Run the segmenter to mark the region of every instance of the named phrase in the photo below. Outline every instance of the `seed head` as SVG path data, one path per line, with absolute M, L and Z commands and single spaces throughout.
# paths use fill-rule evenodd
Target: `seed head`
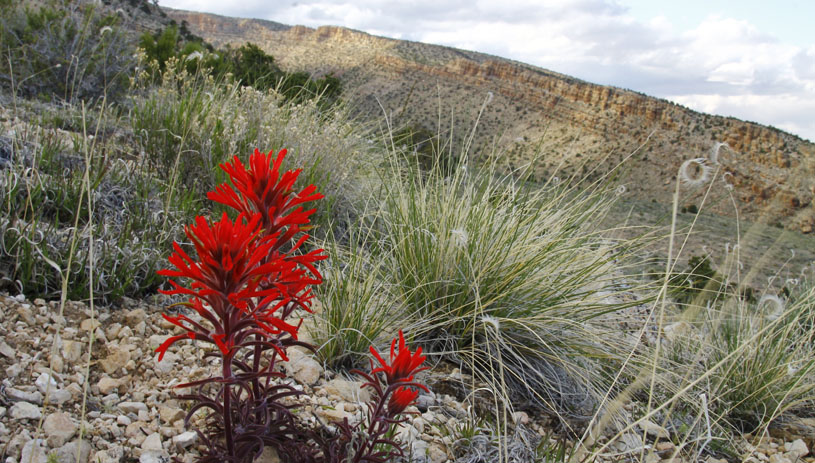
M 710 178 L 711 167 L 707 165 L 705 158 L 694 158 L 684 161 L 679 170 L 679 177 L 683 184 L 692 187 L 697 187 L 705 184 Z

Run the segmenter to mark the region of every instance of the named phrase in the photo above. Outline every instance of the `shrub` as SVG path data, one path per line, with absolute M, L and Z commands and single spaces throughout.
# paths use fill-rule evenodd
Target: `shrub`
M 19 3 L 4 9 L 0 26 L 1 40 L 4 45 L 2 62 L 0 66 L 0 79 L 11 91 L 28 97 L 35 96 L 71 102 L 81 100 L 94 100 L 106 95 L 110 100 L 118 97 L 126 86 L 129 72 L 133 64 L 133 51 L 119 27 L 119 17 L 113 14 L 104 15 L 90 2 L 71 2 L 64 4 L 55 0 L 51 0 L 36 9 L 23 9 Z

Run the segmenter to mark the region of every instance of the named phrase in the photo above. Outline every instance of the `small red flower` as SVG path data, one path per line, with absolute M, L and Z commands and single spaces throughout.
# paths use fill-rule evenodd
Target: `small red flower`
M 386 376 L 388 385 L 392 385 L 401 382 L 409 382 L 413 381 L 413 375 L 428 368 L 428 367 L 418 368 L 427 357 L 421 355 L 422 347 L 418 348 L 414 354 L 410 350 L 406 345 L 402 331 L 400 329 L 399 334 L 399 342 L 398 353 L 395 349 L 397 340 L 395 339 L 391 342 L 390 357 L 390 364 L 383 359 L 372 345 L 369 349 L 382 366 L 373 370 L 370 374 L 374 375 L 379 372 L 384 372 Z
M 401 386 L 394 391 L 389 400 L 388 405 L 388 414 L 391 416 L 395 416 L 403 412 L 406 408 L 414 403 L 419 394 L 418 390 L 411 388 Z

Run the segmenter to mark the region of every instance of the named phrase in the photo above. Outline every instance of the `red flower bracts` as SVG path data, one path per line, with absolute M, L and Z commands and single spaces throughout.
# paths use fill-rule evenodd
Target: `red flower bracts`
M 172 290 L 162 292 L 169 294 L 187 294 L 192 298 L 182 305 L 190 307 L 208 323 L 196 322 L 183 315 L 173 316 L 164 315 L 166 320 L 184 329 L 188 333 L 169 338 L 157 349 L 160 361 L 171 344 L 183 339 L 194 339 L 215 344 L 224 356 L 231 358 L 235 346 L 240 346 L 252 334 L 264 339 L 285 359 L 285 351 L 276 338 L 284 333 L 297 340 L 297 327 L 284 321 L 297 306 L 310 311 L 311 292 L 309 286 L 321 283 L 322 279 L 314 263 L 327 257 L 320 248 L 304 254 L 299 252 L 309 235 L 303 235 L 295 242 L 291 242 L 308 224 L 314 209 L 305 212 L 300 204 L 323 198 L 312 184 L 296 195 L 292 189 L 300 171 L 278 172 L 287 151 L 281 150 L 272 164 L 272 153 L 264 154 L 255 149 L 247 170 L 237 157 L 220 167 L 229 174 L 234 186 L 223 184 L 208 194 L 208 198 L 236 209 L 239 214 L 234 221 L 223 214 L 220 221 L 211 224 L 205 217 L 197 217 L 194 224 L 186 227 L 186 234 L 195 248 L 197 260 L 189 256 L 177 242 L 173 244 L 175 252 L 168 259 L 174 268 L 158 271 L 161 275 L 192 280 L 188 287 L 171 280 Z
M 277 158 L 272 161 L 272 151 L 265 154 L 256 149 L 250 158 L 248 171 L 236 155 L 231 163 L 221 164 L 221 168 L 229 175 L 232 185 L 222 184 L 206 196 L 211 200 L 223 204 L 248 215 L 259 212 L 262 217 L 262 224 L 266 235 L 275 236 L 282 242 L 287 242 L 302 229 L 302 225 L 308 224 L 310 215 L 314 213 L 315 209 L 304 211 L 302 206 L 292 211 L 294 207 L 306 202 L 322 199 L 323 195 L 315 192 L 317 188 L 311 184 L 296 194 L 292 189 L 301 170 L 288 171 L 280 175 L 280 168 L 287 153 L 285 149 L 279 151 Z M 277 235 L 286 226 L 290 227 L 286 233 Z
M 375 374 L 379 372 L 385 372 L 388 386 L 401 382 L 412 382 L 414 374 L 427 369 L 427 367 L 419 368 L 426 357 L 421 355 L 422 351 L 421 346 L 413 354 L 406 345 L 402 331 L 399 329 L 399 347 L 397 353 L 395 350 L 397 340 L 395 339 L 391 342 L 390 356 L 390 364 L 383 359 L 373 346 L 370 347 L 370 352 L 374 355 L 381 365 L 381 367 L 375 369 L 370 373 Z
M 393 393 L 388 403 L 388 414 L 391 416 L 396 416 L 403 412 L 406 408 L 414 403 L 419 394 L 418 390 L 412 389 L 406 387 L 400 386 Z

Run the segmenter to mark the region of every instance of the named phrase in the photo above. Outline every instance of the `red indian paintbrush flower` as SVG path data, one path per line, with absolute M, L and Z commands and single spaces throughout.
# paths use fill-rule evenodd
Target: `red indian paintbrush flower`
M 396 416 L 403 412 L 406 408 L 414 403 L 419 394 L 418 390 L 402 386 L 401 386 L 392 393 L 388 403 L 388 414 L 391 416 Z
M 181 286 L 172 279 L 170 283 L 175 289 L 163 292 L 167 294 L 188 294 L 205 298 L 209 295 L 216 293 L 227 296 L 241 289 L 253 276 L 258 275 L 267 270 L 257 265 L 265 258 L 272 245 L 268 240 L 258 240 L 260 215 L 256 213 L 247 220 L 247 216 L 241 213 L 234 222 L 224 214 L 219 222 L 211 223 L 201 216 L 196 217 L 195 224 L 185 227 L 186 234 L 195 247 L 198 261 L 194 261 L 176 242 L 172 243 L 175 251 L 168 259 L 176 269 L 162 269 L 157 273 L 164 276 L 190 278 L 193 282 L 190 289 Z
M 412 382 L 414 374 L 427 369 L 428 367 L 418 368 L 427 357 L 421 355 L 422 347 L 418 348 L 414 354 L 410 350 L 406 345 L 402 331 L 400 329 L 399 334 L 399 343 L 398 352 L 395 352 L 397 339 L 392 340 L 390 352 L 390 364 L 383 359 L 372 345 L 369 349 L 382 366 L 373 370 L 370 374 L 374 375 L 379 372 L 384 372 L 386 376 L 388 385 L 392 385 L 401 382 Z
M 287 152 L 284 148 L 273 161 L 271 152 L 265 154 L 256 149 L 249 159 L 249 169 L 235 156 L 232 162 L 221 164 L 221 168 L 230 176 L 232 185 L 222 184 L 206 196 L 211 200 L 223 204 L 248 215 L 260 213 L 262 217 L 262 224 L 266 235 L 274 235 L 286 227 L 290 228 L 277 239 L 281 243 L 288 241 L 301 230 L 300 226 L 308 223 L 310 215 L 314 213 L 315 209 L 304 211 L 302 207 L 293 208 L 303 203 L 323 198 L 323 194 L 317 193 L 315 185 L 309 185 L 297 194 L 292 188 L 301 170 L 287 171 L 280 175 L 280 168 Z
M 172 343 L 188 338 L 215 343 L 225 357 L 251 333 L 266 339 L 286 333 L 296 340 L 298 327 L 284 321 L 296 306 L 310 311 L 311 285 L 320 284 L 322 279 L 314 263 L 327 257 L 322 250 L 298 253 L 309 236 L 303 235 L 293 244 L 292 239 L 300 232 L 314 210 L 303 211 L 299 204 L 323 198 L 311 184 L 296 195 L 292 189 L 300 171 L 288 171 L 280 175 L 280 167 L 286 152 L 282 150 L 272 164 L 272 151 L 265 155 L 256 149 L 249 162 L 249 171 L 236 156 L 232 162 L 220 165 L 230 176 L 234 186 L 224 184 L 208 194 L 209 198 L 238 210 L 239 214 L 234 222 L 224 213 L 219 222 L 212 223 L 198 216 L 194 224 L 186 227 L 186 233 L 196 249 L 197 261 L 190 257 L 177 243 L 173 244 L 175 251 L 168 261 L 176 268 L 158 271 L 163 276 L 188 278 L 193 281 L 187 288 L 171 280 L 172 290 L 163 292 L 170 294 L 187 294 L 193 297 L 185 304 L 193 309 L 212 326 L 208 328 L 182 315 L 164 318 L 185 330 L 186 334 L 171 337 L 159 347 L 160 359 Z M 275 344 L 275 348 L 284 359 L 286 353 Z
M 186 227 L 186 233 L 196 248 L 198 261 L 193 260 L 178 244 L 174 243 L 175 252 L 169 259 L 176 269 L 165 269 L 157 272 L 165 276 L 190 278 L 192 282 L 189 289 L 171 280 L 174 290 L 162 291 L 167 294 L 187 294 L 194 296 L 185 305 L 191 308 L 210 324 L 211 329 L 183 315 L 171 316 L 163 315 L 167 321 L 187 331 L 184 335 L 173 336 L 165 341 L 157 350 L 160 360 L 171 345 L 184 338 L 196 339 L 216 344 L 223 354 L 228 355 L 237 338 L 258 330 L 245 320 L 259 322 L 258 326 L 269 334 L 287 332 L 296 338 L 296 328 L 275 317 L 274 313 L 280 306 L 279 300 L 291 301 L 293 297 L 275 287 L 265 290 L 258 290 L 258 282 L 261 276 L 273 273 L 282 281 L 314 280 L 302 278 L 303 271 L 294 263 L 281 259 L 265 261 L 273 244 L 270 239 L 259 237 L 260 214 L 255 214 L 249 221 L 241 213 L 234 222 L 224 214 L 219 222 L 209 223 L 204 217 L 197 217 L 195 225 Z M 256 304 L 253 298 L 262 297 L 261 302 Z

